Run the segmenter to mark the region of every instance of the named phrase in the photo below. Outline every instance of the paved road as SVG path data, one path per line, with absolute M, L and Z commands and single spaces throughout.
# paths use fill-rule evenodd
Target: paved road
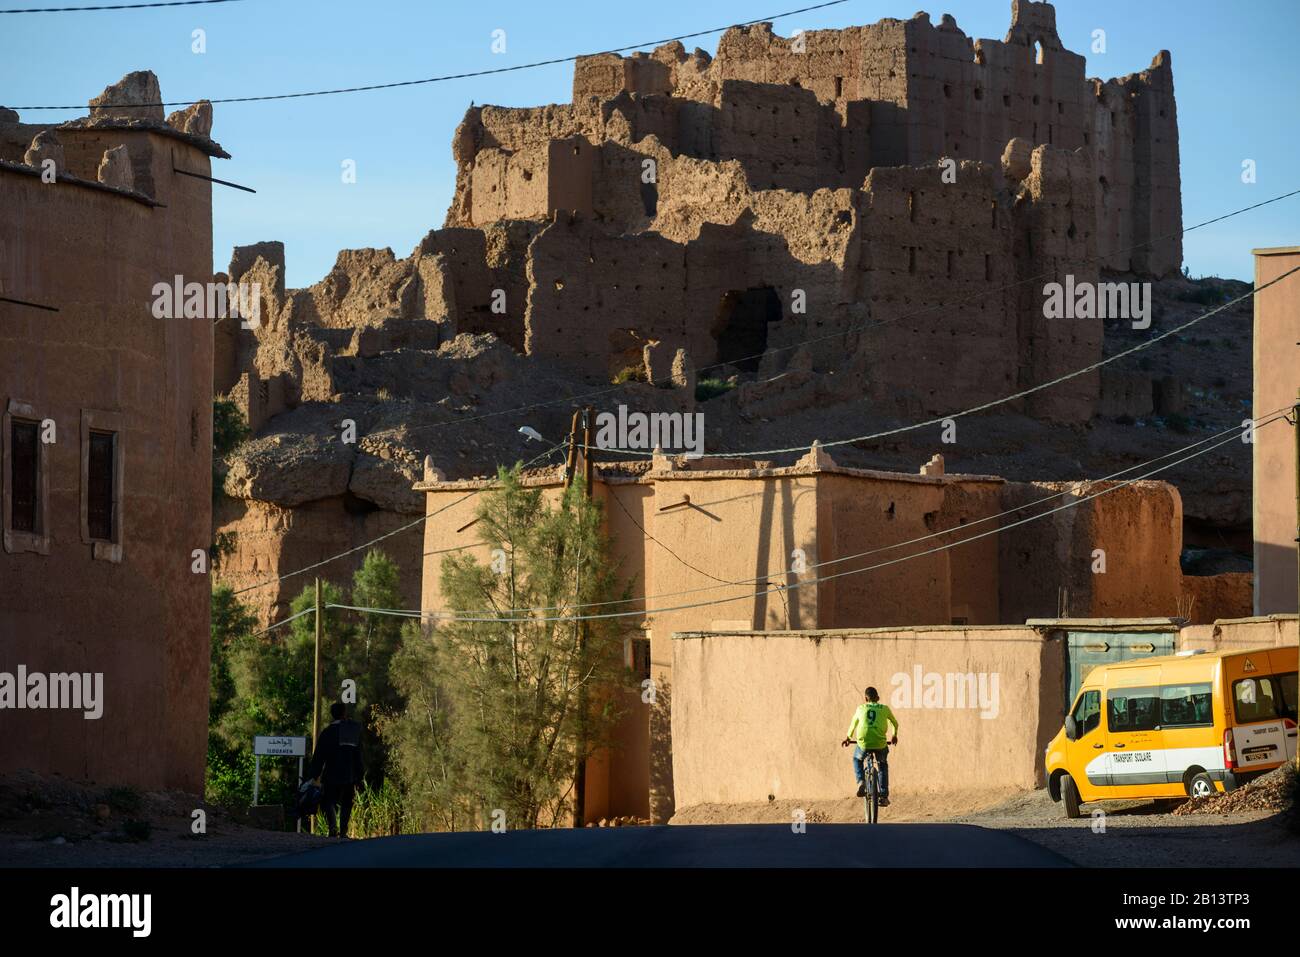
M 629 827 L 543 830 L 504 833 L 478 832 L 414 835 L 345 842 L 250 864 L 254 867 L 849 867 L 861 866 L 926 867 L 1069 867 L 1071 863 L 1057 854 L 1018 836 L 977 826 L 948 824 L 809 825 L 805 833 L 795 834 L 788 824 Z

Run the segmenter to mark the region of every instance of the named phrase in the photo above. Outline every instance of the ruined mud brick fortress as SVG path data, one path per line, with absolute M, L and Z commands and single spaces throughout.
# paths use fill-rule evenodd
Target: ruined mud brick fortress
M 283 249 L 274 243 L 236 249 L 229 279 L 262 278 L 265 328 L 254 335 L 229 323 L 218 327 L 216 388 L 245 396 L 253 423 L 297 402 L 332 394 L 332 358 L 403 347 L 432 348 L 460 333 L 492 333 L 521 354 L 555 360 L 601 382 L 630 369 L 666 386 L 690 387 L 696 370 L 721 364 L 745 377 L 737 398 L 760 413 L 866 396 L 881 410 L 900 415 L 938 414 L 1003 396 L 1100 359 L 1102 320 L 1043 318 L 1043 283 L 1098 280 L 1099 270 L 1161 278 L 1182 266 L 1178 138 L 1170 55 L 1162 50 L 1145 72 L 1105 81 L 1085 77 L 1084 58 L 1062 47 L 1051 4 L 1015 0 L 1005 41 L 971 40 L 947 14 L 936 26 L 928 15 L 781 38 L 766 24 L 728 29 L 713 56 L 671 42 L 649 54 L 588 56 L 575 62 L 573 103 L 532 108 L 471 107 L 454 135 L 457 187 L 444 229 L 431 231 L 408 258 L 396 259 L 389 250 L 344 250 L 330 275 L 308 290 L 283 289 Z M 1016 408 L 1051 422 L 1084 422 L 1097 412 L 1101 382 L 1096 372 L 1031 396 Z

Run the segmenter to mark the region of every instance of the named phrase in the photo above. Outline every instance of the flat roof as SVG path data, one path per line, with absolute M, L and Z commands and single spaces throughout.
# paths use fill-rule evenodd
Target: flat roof
M 607 469 L 597 462 L 594 466 L 596 482 L 607 485 L 653 484 L 659 482 L 710 480 L 755 480 L 793 478 L 816 476 L 838 476 L 879 481 L 912 483 L 936 486 L 955 483 L 986 484 L 1006 484 L 1003 477 L 960 473 L 946 473 L 938 475 L 924 475 L 912 472 L 898 472 L 833 465 L 795 465 L 779 467 L 690 469 L 677 468 L 630 473 Z M 482 478 L 415 482 L 412 488 L 416 491 L 459 491 L 494 487 L 497 483 L 496 478 Z M 521 484 L 526 487 L 562 484 L 565 467 L 558 465 L 548 468 L 532 470 L 523 474 Z
M 1300 254 L 1300 246 L 1288 246 L 1284 247 L 1272 247 L 1256 248 L 1251 250 L 1252 254 L 1258 256 Z
M 1180 653 L 1125 660 L 1116 662 L 1105 662 L 1095 665 L 1094 670 L 1102 667 L 1113 670 L 1121 670 L 1146 666 L 1156 663 L 1213 659 L 1260 654 L 1279 651 L 1294 651 L 1296 646 L 1288 645 L 1279 646 L 1260 646 L 1243 649 L 1220 649 L 1212 651 L 1200 650 L 1188 650 Z

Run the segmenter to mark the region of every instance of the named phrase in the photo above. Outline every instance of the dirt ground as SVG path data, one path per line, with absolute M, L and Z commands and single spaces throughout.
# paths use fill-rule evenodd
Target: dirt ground
M 140 792 L 125 788 L 99 788 L 56 777 L 43 778 L 26 771 L 0 777 L 0 867 L 207 867 L 228 865 L 280 855 L 312 847 L 330 840 L 302 834 L 266 830 L 236 822 L 222 809 L 205 804 L 199 797 L 178 792 Z M 203 810 L 206 833 L 194 834 L 195 810 Z

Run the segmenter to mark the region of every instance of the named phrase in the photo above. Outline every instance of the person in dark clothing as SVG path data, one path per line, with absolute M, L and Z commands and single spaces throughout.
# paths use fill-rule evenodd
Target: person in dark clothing
M 325 815 L 330 837 L 347 836 L 355 788 L 362 783 L 364 768 L 361 753 L 361 724 L 346 717 L 346 705 L 338 701 L 331 706 L 332 723 L 322 730 L 314 748 L 310 764 L 305 772 L 305 780 L 320 777 L 322 786 L 321 807 Z M 336 831 L 335 811 L 337 807 L 340 815 Z

